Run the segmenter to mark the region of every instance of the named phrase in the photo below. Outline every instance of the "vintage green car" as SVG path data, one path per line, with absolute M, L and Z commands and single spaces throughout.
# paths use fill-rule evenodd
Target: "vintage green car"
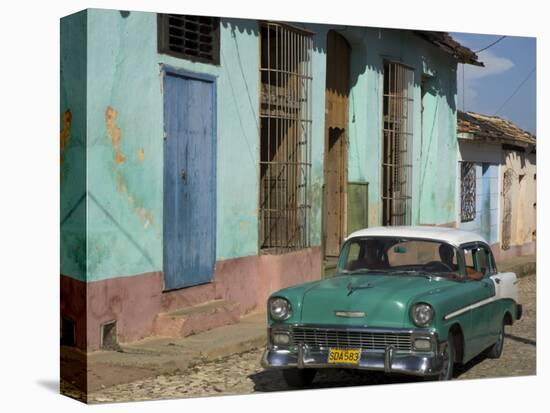
M 444 380 L 452 379 L 454 363 L 465 363 L 482 352 L 492 358 L 499 358 L 503 349 L 505 326 L 521 318 L 522 307 L 517 301 L 517 279 L 514 273 L 498 273 L 491 249 L 478 234 L 449 228 L 421 226 L 371 228 L 358 231 L 350 235 L 343 244 L 335 273 L 328 278 L 283 289 L 272 294 L 268 300 L 268 343 L 262 358 L 263 368 L 280 368 L 287 384 L 294 387 L 308 386 L 313 380 L 317 369 L 335 367 L 400 373 Z

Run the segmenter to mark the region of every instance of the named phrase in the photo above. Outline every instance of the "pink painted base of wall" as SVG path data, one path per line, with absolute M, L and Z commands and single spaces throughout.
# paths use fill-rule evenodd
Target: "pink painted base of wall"
M 532 255 L 536 254 L 536 242 L 531 242 L 520 245 L 515 245 L 506 250 L 501 249 L 500 243 L 496 243 L 491 245 L 491 249 L 497 263 L 500 261 L 506 260 L 525 255 Z
M 241 315 L 265 306 L 268 296 L 278 289 L 318 279 L 321 275 L 321 252 L 319 246 L 281 255 L 262 255 L 220 261 L 216 263 L 216 268 L 213 282 L 206 284 L 163 293 L 163 272 L 155 272 L 86 283 L 61 274 L 61 314 L 70 317 L 76 323 L 76 346 L 87 351 L 99 350 L 101 344 L 101 325 L 116 319 L 118 340 L 123 343 L 141 339 L 153 335 L 157 314 L 197 305 L 214 300 L 226 300 L 238 303 Z

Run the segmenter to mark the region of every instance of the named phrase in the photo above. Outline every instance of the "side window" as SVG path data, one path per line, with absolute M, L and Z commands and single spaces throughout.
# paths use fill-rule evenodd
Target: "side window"
M 490 269 L 489 262 L 489 260 L 487 252 L 484 248 L 479 248 L 475 250 L 474 249 L 473 255 L 474 253 L 474 261 L 477 263 L 476 268 L 478 271 L 483 273 L 484 275 L 488 273 Z
M 351 261 L 358 260 L 361 248 L 360 247 L 359 242 L 352 242 L 349 247 L 348 256 L 348 262 Z
M 485 275 L 491 272 L 492 265 L 492 261 L 490 252 L 484 247 L 480 246 L 472 246 L 464 249 L 464 254 L 466 275 L 471 279 L 480 279 Z

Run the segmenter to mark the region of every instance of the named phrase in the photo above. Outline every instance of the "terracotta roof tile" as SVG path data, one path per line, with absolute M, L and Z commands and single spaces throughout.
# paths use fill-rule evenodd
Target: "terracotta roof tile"
M 470 49 L 462 45 L 451 37 L 448 32 L 426 31 L 415 30 L 414 33 L 446 52 L 452 54 L 459 62 L 479 66 L 484 66 L 483 62 L 479 62 L 477 54 Z
M 458 111 L 458 123 L 457 127 L 458 133 L 466 133 L 471 134 L 473 140 L 492 141 L 502 143 L 520 144 L 521 146 L 532 145 L 536 145 L 536 137 L 530 133 L 520 128 L 508 120 L 495 116 L 491 116 L 473 112 L 466 112 Z

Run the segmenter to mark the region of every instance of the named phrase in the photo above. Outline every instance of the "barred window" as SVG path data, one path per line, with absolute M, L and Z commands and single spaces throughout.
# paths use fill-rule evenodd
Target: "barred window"
M 399 63 L 391 62 L 384 62 L 383 110 L 383 142 L 382 183 L 383 225 L 411 225 L 412 178 L 412 152 L 414 89 L 414 71 L 410 68 Z
M 475 164 L 471 162 L 461 162 L 461 222 L 474 221 L 476 213 L 476 173 Z
M 292 26 L 270 22 L 262 22 L 260 29 L 261 60 L 260 65 L 260 198 L 259 202 L 260 222 L 259 247 L 266 252 L 278 253 L 309 246 L 309 202 L 311 158 L 311 64 L 312 42 L 311 33 Z
M 167 54 L 177 57 L 205 63 L 219 64 L 219 50 L 220 46 L 219 27 L 219 18 L 199 16 L 168 14 L 158 14 L 158 49 L 159 53 Z

